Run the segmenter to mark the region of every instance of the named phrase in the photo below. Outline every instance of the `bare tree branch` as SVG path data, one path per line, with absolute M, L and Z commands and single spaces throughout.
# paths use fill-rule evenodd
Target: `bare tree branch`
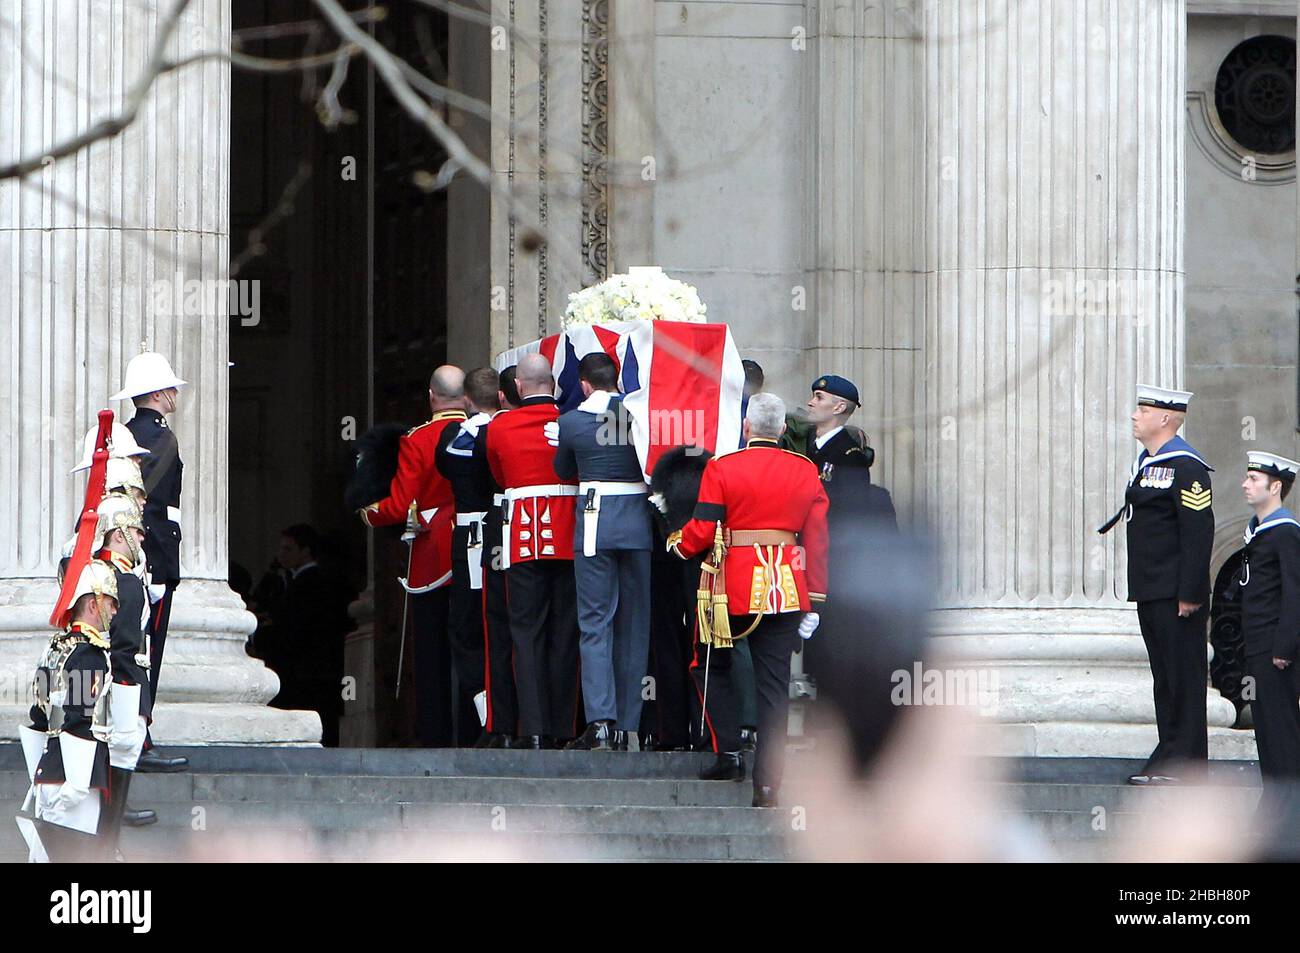
M 124 109 L 116 115 L 101 120 L 82 132 L 40 155 L 33 155 L 6 166 L 0 166 L 0 180 L 25 176 L 61 158 L 75 153 L 96 141 L 118 135 L 134 121 L 144 100 L 160 73 L 165 62 L 165 50 L 190 0 L 178 0 L 162 22 L 145 68 L 128 93 Z
M 412 88 L 401 65 L 403 61 L 390 53 L 384 46 L 353 22 L 335 0 L 313 0 L 340 36 L 358 45 L 403 110 L 438 142 L 452 159 L 493 195 L 506 203 L 511 213 L 545 242 L 567 253 L 555 256 L 555 261 L 576 262 L 581 257 L 570 243 L 560 239 L 541 223 L 535 210 L 529 207 L 511 190 L 496 182 L 490 169 Z M 569 278 L 577 278 L 580 286 L 582 280 L 574 272 Z
M 283 190 L 274 208 L 256 225 L 249 230 L 247 244 L 244 250 L 230 262 L 228 277 L 235 278 L 248 263 L 266 252 L 264 237 L 282 221 L 290 216 L 295 210 L 295 201 L 299 192 L 313 174 L 313 168 L 310 162 L 303 160 L 299 165 L 295 173 Z

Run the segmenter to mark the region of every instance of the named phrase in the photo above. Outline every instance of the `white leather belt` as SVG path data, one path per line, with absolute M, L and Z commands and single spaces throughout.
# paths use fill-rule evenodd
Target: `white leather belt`
M 597 532 L 601 498 L 605 496 L 644 495 L 648 492 L 648 486 L 643 482 L 583 481 L 579 485 L 579 500 L 583 515 L 583 555 L 588 557 L 596 555 Z
M 512 502 L 519 499 L 549 497 L 554 496 L 576 496 L 579 488 L 572 484 L 549 484 L 547 485 L 532 485 L 513 488 L 508 488 L 505 492 L 506 498 Z
M 477 533 L 471 533 L 467 539 L 466 552 L 469 580 L 471 590 L 482 590 L 483 529 L 487 513 L 480 512 L 456 513 L 456 523 L 458 527 L 466 527 L 476 525 L 480 528 Z
M 527 499 L 542 499 L 557 496 L 577 496 L 578 486 L 571 484 L 543 484 L 509 488 L 505 490 L 506 505 L 504 507 L 502 529 L 502 569 L 508 569 L 511 564 L 512 534 L 512 525 L 514 505 L 516 501 Z
M 179 525 L 181 522 L 181 511 L 179 507 L 172 506 L 168 506 L 166 511 L 168 520 Z

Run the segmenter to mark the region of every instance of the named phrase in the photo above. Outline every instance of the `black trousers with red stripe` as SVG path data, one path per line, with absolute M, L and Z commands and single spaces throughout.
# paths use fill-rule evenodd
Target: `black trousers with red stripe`
M 152 713 L 158 697 L 159 679 L 176 583 L 168 583 L 162 599 L 151 607 L 151 614 L 149 622 L 149 642 L 150 668 L 148 676 L 149 684 L 149 705 L 148 720 L 152 724 Z M 153 747 L 151 731 L 147 729 L 145 748 Z
M 548 559 L 514 563 L 506 570 L 509 614 L 514 653 L 515 678 L 520 717 L 520 734 L 569 739 L 576 735 L 578 690 L 579 643 L 573 563 L 569 560 Z
M 798 611 L 765 616 L 747 638 L 753 663 L 757 705 L 758 744 L 752 773 L 755 785 L 779 787 L 782 778 L 788 729 L 789 694 L 791 657 L 799 642 L 798 627 L 804 614 Z M 703 673 L 707 655 L 708 672 L 706 714 L 720 752 L 740 751 L 740 702 L 731 677 L 735 650 L 696 646 L 697 673 Z M 729 616 L 732 633 L 744 632 L 753 622 L 753 615 Z

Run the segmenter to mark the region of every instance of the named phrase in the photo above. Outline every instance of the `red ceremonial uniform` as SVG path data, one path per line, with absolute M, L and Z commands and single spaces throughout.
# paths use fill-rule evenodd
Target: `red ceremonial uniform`
M 775 530 L 797 534 L 798 546 L 733 544 L 727 552 L 725 580 L 730 612 L 736 615 L 809 611 L 811 603 L 826 600 L 828 552 L 827 512 L 829 501 L 816 466 L 803 456 L 779 449 L 773 439 L 753 438 L 746 448 L 710 459 L 703 473 L 694 516 L 670 543 L 679 556 L 689 557 L 708 551 L 713 544 L 718 520 L 728 532 Z
M 503 567 L 536 560 L 572 560 L 577 481 L 560 479 L 553 466 L 555 450 L 546 439 L 545 424 L 559 420 L 558 408 L 553 399 L 544 395 L 525 398 L 520 407 L 495 416 L 485 428 L 486 453 L 493 477 L 504 490 L 509 504 L 507 514 L 509 522 L 503 526 Z
M 411 504 L 415 504 L 420 530 L 412 544 L 410 571 L 405 587 L 412 592 L 425 592 L 447 585 L 451 579 L 451 540 L 455 521 L 454 499 L 450 483 L 441 474 L 435 464 L 435 454 L 442 431 L 449 425 L 456 426 L 467 418 L 463 411 L 441 411 L 428 422 L 414 428 L 400 439 L 397 472 L 392 481 L 388 497 L 362 509 L 362 517 L 369 526 L 405 524 Z

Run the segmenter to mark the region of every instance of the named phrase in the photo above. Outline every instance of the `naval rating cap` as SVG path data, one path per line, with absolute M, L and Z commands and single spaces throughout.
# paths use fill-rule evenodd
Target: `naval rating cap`
M 1138 384 L 1137 389 L 1137 404 L 1185 412 L 1194 393 L 1142 384 Z
M 1261 472 L 1280 479 L 1289 484 L 1294 481 L 1300 470 L 1300 463 L 1278 455 L 1266 452 L 1250 451 L 1248 455 L 1248 470 Z
M 823 375 L 815 380 L 810 387 L 812 391 L 822 391 L 828 394 L 850 401 L 856 406 L 860 406 L 859 392 L 855 385 L 845 378 L 837 375 Z

